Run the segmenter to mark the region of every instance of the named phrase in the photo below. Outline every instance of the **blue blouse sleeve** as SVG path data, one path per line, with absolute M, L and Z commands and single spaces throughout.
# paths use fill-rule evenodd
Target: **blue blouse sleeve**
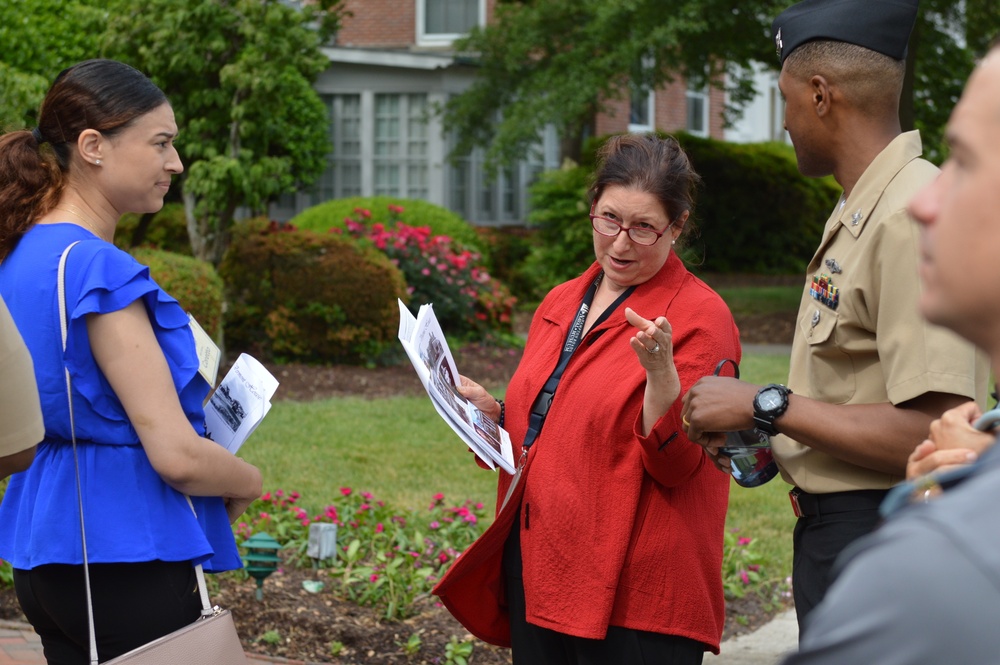
M 198 372 L 199 365 L 187 314 L 175 299 L 162 290 L 151 277 L 148 268 L 140 264 L 130 255 L 109 244 L 97 240 L 80 242 L 69 254 L 66 272 L 67 306 L 70 312 L 66 360 L 73 380 L 74 396 L 79 395 L 90 408 L 81 411 L 97 421 L 77 420 L 78 436 L 99 435 L 104 442 L 121 444 L 138 443 L 138 438 L 120 402 L 92 356 L 86 322 L 87 315 L 116 312 L 141 299 L 148 313 L 155 336 L 165 356 L 184 411 L 192 425 L 199 434 L 204 435 L 204 401 L 211 387 Z

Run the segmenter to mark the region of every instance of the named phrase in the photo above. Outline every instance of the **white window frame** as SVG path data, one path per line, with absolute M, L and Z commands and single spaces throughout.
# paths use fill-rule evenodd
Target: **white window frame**
M 685 95 L 685 130 L 693 136 L 706 137 L 710 135 L 711 128 L 710 123 L 710 97 L 707 85 L 701 89 L 692 89 L 689 82 Z M 700 100 L 702 104 L 701 122 L 703 129 L 697 130 L 692 127 L 692 119 L 689 112 L 691 100 Z
M 631 122 L 631 107 L 634 100 L 631 96 L 630 99 L 628 132 L 633 133 L 643 133 L 655 131 L 655 96 L 654 91 L 650 90 L 645 92 L 645 102 L 647 106 L 647 114 L 649 121 L 647 124 L 636 124 Z M 637 95 L 638 91 L 632 89 L 632 96 Z
M 415 0 L 416 4 L 416 41 L 418 46 L 449 46 L 456 40 L 465 36 L 465 33 L 427 33 L 425 29 L 426 23 L 426 4 L 427 0 Z M 482 27 L 486 25 L 486 0 L 478 0 L 479 26 Z

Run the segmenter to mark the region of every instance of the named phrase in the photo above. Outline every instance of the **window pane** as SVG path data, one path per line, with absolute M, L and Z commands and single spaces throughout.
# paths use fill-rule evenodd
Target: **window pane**
M 473 27 L 479 24 L 479 0 L 425 0 L 425 34 L 465 34 Z
M 705 121 L 706 100 L 704 94 L 689 93 L 687 97 L 687 130 L 693 133 L 703 133 L 707 132 Z
M 633 90 L 631 96 L 629 125 L 652 126 L 649 110 L 650 110 L 650 97 L 649 92 Z

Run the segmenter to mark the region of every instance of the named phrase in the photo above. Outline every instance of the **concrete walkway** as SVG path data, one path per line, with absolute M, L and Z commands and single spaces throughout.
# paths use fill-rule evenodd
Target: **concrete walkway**
M 798 642 L 798 627 L 794 609 L 781 613 L 756 631 L 723 642 L 720 649 L 720 655 L 705 654 L 704 665 L 778 665 L 784 655 L 795 650 Z
M 777 665 L 784 654 L 796 648 L 798 632 L 794 609 L 782 613 L 756 631 L 724 642 L 719 656 L 706 654 L 704 665 Z M 16 622 L 0 621 L 0 665 L 45 665 L 40 640 L 29 626 Z M 303 662 L 248 654 L 248 664 L 261 665 L 279 663 L 286 665 L 311 665 Z

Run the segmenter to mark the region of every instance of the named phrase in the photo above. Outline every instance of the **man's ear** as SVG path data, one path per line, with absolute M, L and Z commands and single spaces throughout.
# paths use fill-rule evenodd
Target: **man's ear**
M 105 139 L 99 131 L 92 129 L 86 129 L 78 136 L 78 149 L 81 156 L 85 161 L 91 164 L 97 164 L 104 157 L 103 152 Z
M 812 105 L 817 116 L 824 116 L 830 112 L 832 99 L 830 85 L 824 76 L 818 74 L 811 77 L 810 81 Z

